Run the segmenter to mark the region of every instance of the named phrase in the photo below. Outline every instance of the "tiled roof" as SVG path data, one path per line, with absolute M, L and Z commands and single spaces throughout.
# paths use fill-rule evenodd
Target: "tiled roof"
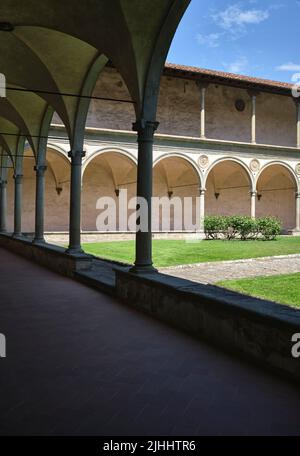
M 166 63 L 164 74 L 171 74 L 175 73 L 183 75 L 181 77 L 191 77 L 194 79 L 199 79 L 207 82 L 209 81 L 238 86 L 249 88 L 255 87 L 264 90 L 279 92 L 284 93 L 289 93 L 293 87 L 293 84 L 252 77 L 219 71 L 212 70 L 195 67 L 180 65 L 178 64 Z

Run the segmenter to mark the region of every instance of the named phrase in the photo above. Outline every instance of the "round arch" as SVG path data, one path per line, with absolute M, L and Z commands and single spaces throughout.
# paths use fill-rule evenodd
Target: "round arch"
M 177 153 L 172 153 L 170 154 L 164 154 L 154 160 L 153 165 L 153 169 L 162 161 L 169 158 L 178 158 L 183 160 L 190 164 L 199 178 L 199 186 L 201 187 L 202 185 L 203 177 L 201 174 L 199 167 L 198 167 L 196 162 L 195 162 L 189 157 L 183 154 Z
M 223 157 L 219 159 L 218 159 L 211 164 L 207 170 L 204 177 L 204 181 L 203 184 L 205 188 L 208 177 L 211 172 L 215 167 L 223 162 L 233 162 L 241 166 L 245 172 L 253 189 L 255 188 L 255 181 L 248 166 L 241 160 L 237 158 L 233 157 Z
M 116 148 L 106 147 L 108 148 L 100 149 L 95 151 L 87 157 L 83 164 L 82 169 L 82 175 L 83 177 L 87 168 L 91 163 L 94 160 L 98 157 L 104 154 L 109 153 L 114 153 L 119 154 L 127 158 L 132 161 L 133 164 L 137 166 L 137 160 L 135 156 L 131 153 L 124 149 L 120 148 Z
M 195 163 L 188 157 L 182 154 L 174 153 L 163 155 L 153 162 L 153 196 L 160 199 L 167 206 L 168 199 L 170 208 L 164 212 L 158 207 L 156 207 L 153 215 L 156 229 L 160 231 L 194 231 L 199 229 L 197 218 L 199 206 L 198 200 L 202 183 L 200 172 Z
M 60 148 L 49 144 L 46 151 L 46 159 L 47 171 L 45 175 L 45 232 L 51 232 L 68 231 L 69 227 L 69 215 L 70 193 L 70 182 L 71 164 L 65 152 Z
M 255 187 L 257 187 L 257 184 L 261 175 L 264 171 L 270 167 L 275 165 L 284 167 L 290 174 L 290 175 L 294 181 L 295 187 L 298 193 L 299 191 L 300 193 L 300 183 L 294 170 L 290 165 L 284 162 L 280 161 L 271 161 L 262 167 L 258 174 L 257 174 L 255 182 Z
M 296 200 L 295 196 L 296 192 L 299 192 L 299 183 L 293 169 L 286 163 L 279 161 L 273 161 L 266 164 L 260 171 L 256 180 L 257 201 L 256 208 L 256 214 L 258 217 L 271 216 L 277 217 L 281 221 L 284 232 L 288 232 L 294 229 L 297 224 L 296 221 Z
M 208 169 L 205 176 L 205 186 L 206 190 L 205 197 L 205 211 L 206 215 L 221 215 L 225 216 L 244 215 L 250 216 L 251 211 L 251 202 L 250 193 L 254 187 L 254 182 L 250 171 L 245 163 L 238 159 L 230 157 L 224 157 L 215 161 Z
M 114 148 L 105 148 L 95 152 L 85 161 L 82 182 L 82 227 L 84 231 L 97 231 L 96 223 L 99 212 L 97 208 L 97 202 L 100 197 L 108 197 L 112 199 L 117 210 L 116 217 L 116 230 L 123 231 L 127 231 L 127 226 L 120 226 L 119 219 L 119 212 L 124 209 L 123 205 L 136 195 L 137 169 L 136 161 L 134 157 L 126 151 Z

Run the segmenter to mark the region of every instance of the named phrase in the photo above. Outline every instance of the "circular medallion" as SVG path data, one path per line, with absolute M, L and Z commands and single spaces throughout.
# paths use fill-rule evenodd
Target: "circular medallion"
M 200 167 L 205 168 L 207 167 L 209 163 L 209 159 L 206 155 L 202 155 L 201 157 L 200 155 L 198 162 Z
M 246 106 L 246 104 L 244 100 L 242 99 L 237 99 L 235 102 L 235 107 L 237 111 L 242 112 L 245 110 Z
M 297 175 L 300 175 L 300 164 L 299 162 L 296 166 L 295 170 L 296 170 Z
M 250 163 L 250 168 L 252 172 L 258 172 L 260 169 L 260 164 L 259 160 L 255 159 L 253 159 Z

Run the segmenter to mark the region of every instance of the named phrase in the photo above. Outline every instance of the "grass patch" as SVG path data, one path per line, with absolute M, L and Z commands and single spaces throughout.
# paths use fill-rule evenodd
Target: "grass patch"
M 153 259 L 155 267 L 164 267 L 177 265 L 228 260 L 233 260 L 292 254 L 300 253 L 300 237 L 279 237 L 274 241 L 242 241 L 238 240 L 228 241 L 211 241 L 187 242 L 183 240 L 153 240 Z M 85 252 L 98 256 L 109 259 L 130 263 L 134 263 L 135 245 L 134 241 L 112 241 L 114 242 L 88 243 L 83 245 Z
M 293 307 L 300 308 L 300 273 L 292 274 L 276 276 L 262 277 L 247 279 L 239 279 L 219 282 L 218 285 L 231 290 L 240 292 L 244 294 L 250 295 L 255 297 L 267 299 L 281 304 L 285 304 Z

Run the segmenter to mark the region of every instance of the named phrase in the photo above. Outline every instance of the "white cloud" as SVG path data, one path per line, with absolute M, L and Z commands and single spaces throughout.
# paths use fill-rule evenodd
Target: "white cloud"
M 219 40 L 221 35 L 218 33 L 212 33 L 207 35 L 199 34 L 196 35 L 196 39 L 199 45 L 207 45 L 208 47 L 215 48 L 219 46 Z
M 261 23 L 269 18 L 270 14 L 268 10 L 254 9 L 243 9 L 239 4 L 235 4 L 230 6 L 224 10 L 212 15 L 213 20 L 224 29 L 234 33 L 234 32 L 239 31 L 244 31 L 246 26 L 246 25 L 257 24 Z
M 249 65 L 248 59 L 244 56 L 241 56 L 241 57 L 230 63 L 223 63 L 223 65 L 228 72 L 233 73 L 239 73 L 237 74 L 243 73 L 246 71 Z
M 300 64 L 296 64 L 291 62 L 289 63 L 283 64 L 277 67 L 276 68 L 277 71 L 281 71 L 300 72 Z

